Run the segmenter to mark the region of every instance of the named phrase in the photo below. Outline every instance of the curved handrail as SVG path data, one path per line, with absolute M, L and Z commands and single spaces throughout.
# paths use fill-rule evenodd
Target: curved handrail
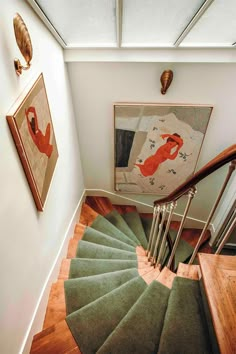
M 213 159 L 204 166 L 191 177 L 189 178 L 172 192 L 166 197 L 154 201 L 154 205 L 160 205 L 164 204 L 169 203 L 178 199 L 189 191 L 189 189 L 195 186 L 199 182 L 206 177 L 224 165 L 236 159 L 236 144 L 233 144 L 228 148 L 223 151 Z

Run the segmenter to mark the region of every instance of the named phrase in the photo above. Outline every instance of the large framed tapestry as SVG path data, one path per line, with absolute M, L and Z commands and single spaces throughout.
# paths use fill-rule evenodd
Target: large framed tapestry
M 129 193 L 142 193 L 163 195 L 167 195 L 194 173 L 201 148 L 213 107 L 202 105 L 152 104 L 138 104 L 116 103 L 114 107 L 115 135 L 115 190 L 120 192 Z
M 58 156 L 57 146 L 47 97 L 43 74 L 41 74 L 31 88 L 16 102 L 7 116 L 7 120 L 21 161 L 38 211 L 43 211 L 46 199 L 52 179 Z

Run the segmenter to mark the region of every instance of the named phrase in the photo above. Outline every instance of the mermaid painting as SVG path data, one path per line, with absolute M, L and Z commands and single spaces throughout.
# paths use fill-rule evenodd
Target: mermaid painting
M 148 176 L 152 176 L 157 170 L 160 164 L 166 161 L 167 160 L 174 160 L 178 155 L 179 150 L 180 150 L 183 145 L 183 140 L 180 136 L 179 134 L 175 133 L 173 134 L 162 134 L 160 138 L 165 139 L 167 138 L 166 143 L 160 146 L 157 150 L 154 155 L 149 156 L 144 162 L 143 164 L 136 163 L 135 166 L 139 167 L 141 174 L 146 177 Z

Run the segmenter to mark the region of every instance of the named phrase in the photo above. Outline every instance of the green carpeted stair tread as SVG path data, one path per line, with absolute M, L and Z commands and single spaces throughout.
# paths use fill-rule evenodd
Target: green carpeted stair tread
M 188 260 L 191 255 L 192 255 L 194 248 L 188 243 L 182 239 L 180 239 L 175 255 L 175 259 L 174 268 L 176 270 L 178 266 L 179 262 L 181 262 L 183 263 Z M 178 231 L 170 229 L 169 232 L 170 237 L 172 241 L 173 243 L 175 239 Z
M 126 222 L 124 218 L 119 214 L 117 210 L 113 210 L 108 214 L 104 217 L 115 226 L 122 232 L 126 235 L 133 241 L 134 241 L 136 245 L 141 245 L 140 241 L 138 239 L 133 231 Z
M 86 228 L 84 232 L 82 240 L 89 242 L 107 246 L 114 248 L 116 248 L 132 252 L 136 252 L 136 248 L 125 243 L 111 236 L 109 236 L 101 232 L 90 227 L 86 227 Z
M 122 232 L 105 218 L 100 215 L 99 214 L 90 226 L 91 227 L 103 233 L 113 237 L 134 247 L 135 247 L 138 245 L 126 235 Z
M 120 259 L 133 260 L 137 260 L 137 258 L 136 254 L 132 252 L 106 246 L 96 244 L 81 240 L 80 240 L 78 244 L 77 252 L 76 257 L 79 258 L 84 258 L 105 259 Z
M 161 333 L 170 292 L 170 289 L 166 287 L 157 281 L 153 281 L 146 289 L 137 301 L 100 348 L 97 353 L 102 354 L 110 353 L 115 354 L 131 353 L 140 354 L 149 354 L 157 353 L 160 335 Z
M 207 330 L 200 291 L 199 281 L 189 279 L 180 277 L 175 277 L 169 299 L 162 332 L 160 342 L 158 353 L 161 354 L 176 354 L 177 349 L 178 353 L 191 354 L 197 354 L 202 353 L 206 354 L 211 353 L 210 343 Z
M 142 224 L 147 240 L 149 240 L 150 233 L 152 224 L 152 220 L 154 219 L 150 218 L 147 218 L 142 216 L 140 217 Z
M 130 228 L 136 236 L 145 250 L 147 247 L 147 240 L 141 219 L 138 213 L 136 212 L 127 212 L 129 213 L 122 214 L 122 216 Z
M 120 270 L 128 269 L 133 268 L 137 268 L 138 264 L 137 260 L 130 260 L 98 259 L 75 258 L 71 260 L 69 275 L 70 280 L 71 279 L 84 277 L 101 274 L 105 273 L 114 272 Z
M 138 270 L 133 268 L 131 269 L 121 270 L 109 273 L 80 278 L 74 279 L 70 279 L 64 282 L 65 295 L 66 305 L 66 311 L 67 315 L 77 310 L 99 298 L 104 295 L 119 287 L 123 284 L 132 279 L 139 276 Z
M 147 286 L 141 277 L 136 277 L 100 298 L 67 316 L 66 321 L 80 349 L 83 354 L 94 354 L 102 345 L 106 339 L 119 323 L 146 288 Z

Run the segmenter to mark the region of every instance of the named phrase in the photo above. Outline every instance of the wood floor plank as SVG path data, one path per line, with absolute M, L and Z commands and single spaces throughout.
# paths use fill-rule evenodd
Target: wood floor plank
M 98 213 L 103 216 L 105 216 L 109 213 L 114 209 L 112 204 L 108 197 L 94 196 L 87 196 L 86 199 L 86 204 L 88 205 Z
M 63 258 L 61 265 L 59 273 L 58 280 L 67 280 L 69 276 L 70 265 L 71 263 L 71 259 L 66 259 L 68 258 L 64 259 Z
M 79 222 L 85 225 L 90 226 L 97 217 L 99 214 L 88 205 L 85 203 L 83 203 L 80 216 Z
M 236 277 L 236 257 L 234 256 L 212 255 L 199 253 L 198 256 L 206 295 L 210 311 L 221 354 L 231 354 L 236 353 Z
M 65 320 L 64 320 L 48 328 L 39 333 L 34 336 L 30 352 L 32 354 L 64 354 L 68 353 L 73 354 L 82 354 L 77 345 Z
M 119 205 L 115 204 L 115 206 L 113 203 L 113 208 L 118 211 L 121 215 L 126 213 L 133 212 L 137 212 L 137 210 L 136 206 L 130 205 Z
M 43 329 L 50 327 L 60 321 L 66 318 L 66 313 L 65 297 L 64 290 L 64 281 L 59 279 L 56 283 L 52 284 L 51 289 L 49 296 L 47 308 L 43 326 Z

